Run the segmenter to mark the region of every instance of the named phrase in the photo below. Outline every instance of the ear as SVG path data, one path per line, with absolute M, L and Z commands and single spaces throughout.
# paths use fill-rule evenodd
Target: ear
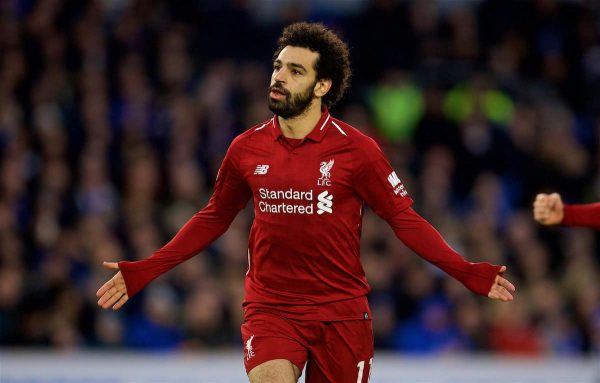
M 320 81 L 319 79 L 315 85 L 314 92 L 314 94 L 319 97 L 323 97 L 330 89 L 332 85 L 332 80 L 330 79 L 321 79 Z

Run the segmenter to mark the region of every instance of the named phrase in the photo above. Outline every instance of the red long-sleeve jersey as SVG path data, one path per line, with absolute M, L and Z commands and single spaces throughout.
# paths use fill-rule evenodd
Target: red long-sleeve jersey
M 192 217 L 169 243 L 145 260 L 134 262 L 119 262 L 130 298 L 153 279 L 201 251 L 226 230 L 236 215 L 252 197 L 255 215 L 249 238 L 248 251 L 249 266 L 246 274 L 244 308 L 271 311 L 293 318 L 324 320 L 362 319 L 371 316 L 366 299 L 369 288 L 360 260 L 359 252 L 363 207 L 364 202 L 390 225 L 399 239 L 419 255 L 459 280 L 475 293 L 487 295 L 500 268 L 486 263 L 469 263 L 449 247 L 434 228 L 410 208 L 412 201 L 399 178 L 375 142 L 354 128 L 334 118 L 324 109 L 321 119 L 304 140 L 292 142 L 283 136 L 276 117 L 250 129 L 234 139 L 219 170 L 213 194 L 207 206 Z
M 594 203 L 590 204 L 564 205 L 564 215 L 561 224 L 567 226 L 577 226 L 593 228 L 593 229 L 600 230 L 600 203 Z

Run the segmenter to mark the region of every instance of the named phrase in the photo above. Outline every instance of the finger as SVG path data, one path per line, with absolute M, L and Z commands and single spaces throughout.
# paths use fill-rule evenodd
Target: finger
M 551 211 L 550 207 L 546 205 L 540 205 L 536 204 L 533 208 L 533 213 L 534 217 L 537 217 L 542 218 L 547 216 Z
M 489 297 L 490 298 L 496 300 L 507 301 L 502 296 L 495 292 L 490 292 Z
M 545 216 L 547 212 L 547 209 L 543 207 L 537 207 L 537 206 L 533 208 L 533 213 L 534 217 L 538 217 L 540 218 Z
M 104 261 L 103 264 L 104 267 L 108 269 L 115 270 L 119 270 L 119 267 L 117 262 L 108 262 Z
M 548 201 L 548 205 L 550 209 L 554 209 L 555 208 L 557 204 L 559 199 L 559 195 L 556 193 L 552 193 L 549 197 Z
M 104 293 L 100 298 L 98 302 L 99 305 L 101 306 L 119 291 L 120 290 L 115 287 L 112 287 Z
M 500 293 L 494 290 L 492 290 L 488 295 L 489 298 L 496 300 L 504 300 L 500 294 Z
M 112 295 L 113 294 L 111 294 L 107 292 L 97 301 L 97 305 L 100 307 L 104 308 L 104 303 L 109 300 Z
M 535 211 L 534 209 L 534 219 L 539 222 L 545 224 L 547 221 L 548 223 L 548 213 L 545 209 L 542 211 L 538 211 L 540 210 Z
M 500 285 L 510 292 L 512 293 L 516 291 L 516 287 L 508 280 L 504 278 L 501 277 L 499 281 L 499 285 Z
M 513 300 L 512 296 L 507 296 L 499 294 L 497 296 L 492 299 L 494 299 L 499 300 L 503 302 L 509 302 Z
M 100 297 L 106 293 L 109 289 L 115 285 L 114 281 L 115 280 L 111 279 L 105 283 L 104 284 L 96 293 L 96 297 Z
M 114 306 L 113 304 L 113 310 L 119 310 L 128 300 L 128 295 L 126 294 L 124 294 Z
M 98 305 L 102 306 L 114 296 L 117 295 L 127 294 L 126 288 L 124 285 L 120 286 L 119 285 L 115 285 L 115 286 L 109 289 L 106 293 L 102 295 L 98 302 Z
M 510 294 L 516 290 L 513 284 L 509 281 L 501 276 L 507 269 L 507 267 L 503 265 L 495 279 L 494 283 L 491 288 L 488 297 L 504 301 L 513 301 L 513 296 L 514 295 Z
M 543 208 L 534 208 L 534 217 L 536 217 L 540 219 L 546 218 L 547 216 L 547 209 Z
M 550 205 L 550 201 L 548 199 L 544 199 L 542 200 L 536 200 L 533 204 L 533 208 L 536 209 L 548 209 Z
M 494 281 L 494 286 L 500 286 L 506 289 L 511 292 L 514 292 L 516 289 L 514 285 L 507 279 L 501 276 L 505 271 L 506 273 L 507 267 L 503 265 L 500 270 Z
M 511 301 L 513 300 L 513 296 L 507 290 L 500 286 L 496 286 L 489 292 L 488 297 L 506 302 Z
M 100 307 L 104 308 L 104 303 L 113 295 L 105 294 L 98 300 L 97 305 Z
M 538 193 L 535 199 L 535 202 L 543 203 L 547 198 L 548 197 L 547 194 L 541 193 L 539 195 Z
M 516 290 L 515 286 L 507 279 L 501 278 L 498 282 L 497 286 L 496 286 L 501 293 L 505 291 L 510 294 L 510 293 L 514 293 Z
M 111 296 L 110 297 L 102 306 L 102 308 L 107 309 L 115 304 L 124 294 L 123 292 L 119 291 L 116 292 L 116 293 Z
M 501 297 L 500 299 L 503 301 L 512 301 L 513 299 L 513 295 L 507 290 L 503 287 L 499 287 L 498 292 Z

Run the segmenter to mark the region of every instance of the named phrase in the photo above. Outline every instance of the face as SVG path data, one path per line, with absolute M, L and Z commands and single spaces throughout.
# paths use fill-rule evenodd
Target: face
M 308 108 L 315 96 L 315 88 L 317 84 L 316 75 L 314 68 L 314 64 L 318 57 L 318 53 L 313 52 L 306 48 L 287 46 L 280 53 L 274 61 L 268 100 L 269 108 L 272 112 L 285 119 L 293 118 L 302 114 Z

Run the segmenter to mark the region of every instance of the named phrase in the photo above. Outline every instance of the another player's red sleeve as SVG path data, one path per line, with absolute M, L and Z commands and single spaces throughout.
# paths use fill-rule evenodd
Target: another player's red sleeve
M 436 230 L 425 219 L 420 216 L 411 208 L 412 200 L 408 195 L 403 185 L 384 155 L 374 142 L 370 142 L 362 151 L 363 155 L 355 159 L 356 169 L 354 186 L 361 198 L 381 217 L 387 221 L 394 231 L 397 237 L 412 250 L 424 259 L 437 266 L 445 272 L 458 280 L 472 291 L 483 296 L 487 296 L 501 267 L 487 263 L 472 263 L 467 261 L 450 247 Z
M 589 227 L 595 229 L 600 230 L 600 203 L 595 203 L 591 204 L 564 205 L 564 216 L 561 224 L 567 226 L 574 226 Z
M 220 168 L 215 185 L 214 192 L 207 206 L 193 216 L 179 231 L 172 240 L 145 260 L 130 262 L 125 261 L 119 262 L 119 267 L 124 278 L 127 289 L 128 296 L 132 297 L 145 287 L 152 280 L 200 252 L 226 231 L 239 211 L 244 208 L 251 195 L 251 191 L 239 172 L 239 160 L 240 154 L 235 147 L 233 142 Z

